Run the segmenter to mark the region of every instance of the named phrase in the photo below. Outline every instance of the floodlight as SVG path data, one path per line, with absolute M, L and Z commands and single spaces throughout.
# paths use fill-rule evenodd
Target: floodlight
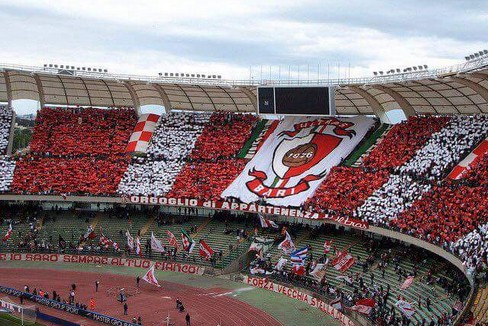
M 477 58 L 479 58 L 479 53 L 474 53 L 474 56 Z
M 485 55 L 488 54 L 488 50 L 484 49 L 486 50 L 483 50 L 483 51 Z
M 379 71 L 379 74 L 382 75 L 383 75 L 383 71 Z
M 484 52 L 482 51 L 480 51 L 478 52 L 480 56 L 483 56 Z
M 428 69 L 428 65 L 424 65 L 424 69 L 428 70 L 426 69 Z
M 400 73 L 401 71 L 398 67 L 396 70 L 396 73 Z
M 415 66 L 413 66 L 413 70 L 416 71 L 417 69 L 417 67 Z
M 377 76 L 379 74 L 375 71 L 373 72 L 374 76 Z
M 418 67 L 419 70 L 422 70 L 423 68 L 422 64 L 421 66 L 420 64 Z

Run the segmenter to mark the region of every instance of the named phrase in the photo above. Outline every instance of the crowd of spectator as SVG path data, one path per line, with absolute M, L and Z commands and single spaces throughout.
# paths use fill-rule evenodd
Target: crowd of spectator
M 408 209 L 399 214 L 397 218 L 391 221 L 391 225 L 397 227 L 403 232 L 440 245 L 448 248 L 448 244 L 457 240 L 474 230 L 477 226 L 488 222 L 488 204 L 487 189 L 483 187 L 470 187 L 450 182 L 447 182 L 440 186 L 434 186 L 431 191 L 427 192 Z
M 8 145 L 12 123 L 13 111 L 6 106 L 0 106 L 0 193 L 9 191 L 13 178 L 13 174 L 15 167 L 15 162 L 5 155 L 7 152 Z
M 438 132 L 434 133 L 425 145 L 417 152 L 415 156 L 404 165 L 399 168 L 400 173 L 404 173 L 413 175 L 431 180 L 439 180 L 443 177 L 465 156 L 470 153 L 477 144 L 482 140 L 486 138 L 488 129 L 488 116 L 484 115 L 476 115 L 472 116 L 454 116 L 445 127 Z
M 196 141 L 194 150 L 191 153 L 188 161 L 176 178 L 172 188 L 168 195 L 169 197 L 182 198 L 195 198 L 203 200 L 219 200 L 221 194 L 225 189 L 239 174 L 245 168 L 246 160 L 237 158 L 238 151 L 242 148 L 249 137 L 258 118 L 253 115 L 243 114 L 221 113 L 220 112 L 212 114 L 209 123 L 204 129 L 202 134 Z
M 7 149 L 12 125 L 13 112 L 9 107 L 5 106 L 0 106 L 0 155 L 4 155 L 7 153 Z
M 354 214 L 354 216 L 362 219 L 376 225 L 387 225 L 392 220 L 396 218 L 399 213 L 409 207 L 427 191 L 432 187 L 428 184 L 425 184 L 414 181 L 410 176 L 391 174 L 387 182 L 378 189 L 365 201 L 363 205 L 358 208 Z
M 424 146 L 427 141 L 431 138 L 432 134 L 441 130 L 451 118 L 447 117 L 419 116 L 412 116 L 407 120 L 395 125 L 388 133 L 378 146 L 375 147 L 363 161 L 363 166 L 369 168 L 378 169 L 393 168 L 401 166 L 414 156 L 418 150 Z
M 18 159 L 12 185 L 12 192 L 27 194 L 81 194 L 106 195 L 115 193 L 129 162 L 129 157 L 124 153 L 131 133 L 137 121 L 135 110 L 127 108 L 113 109 L 79 108 L 44 108 L 38 112 L 29 154 Z
M 188 162 L 184 167 L 181 172 L 176 178 L 173 186 L 168 196 L 174 198 L 192 198 L 204 200 L 221 200 L 220 195 L 228 186 L 241 172 L 244 168 L 247 162 L 243 159 L 224 159 L 213 162 Z
M 137 115 L 133 108 L 102 109 L 92 108 L 47 108 L 42 109 L 38 113 L 30 146 L 31 153 L 47 156 L 68 156 L 88 154 L 94 155 L 120 153 L 124 152 L 129 138 L 137 121 Z
M 477 270 L 487 269 L 488 259 L 488 223 L 480 224 L 471 232 L 458 240 L 452 244 L 451 250 L 460 256 L 464 258 L 464 263 L 471 273 Z
M 246 141 L 249 137 L 252 130 L 258 120 L 257 116 L 249 114 L 235 114 L 220 112 L 213 113 L 208 124 L 201 135 L 198 139 L 190 156 L 191 160 L 206 160 L 215 161 L 215 160 L 235 157 Z
M 130 195 L 162 196 L 169 192 L 174 182 L 175 178 L 180 172 L 185 163 L 185 160 L 189 155 L 193 149 L 196 141 L 209 121 L 210 115 L 206 113 L 173 112 L 162 116 L 149 144 L 147 157 L 134 157 L 123 177 L 118 189 L 118 193 Z
M 471 185 L 478 185 L 488 187 L 488 152 L 485 152 L 478 161 L 468 168 L 467 175 L 463 178 Z
M 365 203 L 367 198 L 371 196 L 376 189 L 378 189 L 388 180 L 389 174 L 386 170 L 380 170 L 375 173 L 360 168 L 342 167 L 333 167 L 327 177 L 315 192 L 314 196 L 307 201 L 306 208 L 314 211 L 318 211 L 329 214 L 335 214 L 351 216 L 356 209 Z

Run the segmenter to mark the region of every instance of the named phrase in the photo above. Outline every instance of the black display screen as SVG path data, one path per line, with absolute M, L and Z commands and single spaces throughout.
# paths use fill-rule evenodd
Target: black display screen
M 294 115 L 335 115 L 334 102 L 331 106 L 330 96 L 335 94 L 333 88 L 325 87 L 258 87 L 258 113 L 263 114 Z M 331 101 L 335 101 L 334 95 Z
M 329 88 L 325 87 L 278 87 L 275 89 L 276 99 L 276 114 L 297 115 L 330 115 L 329 100 Z
M 262 114 L 274 114 L 274 88 L 272 87 L 261 87 L 263 88 L 258 88 L 258 97 L 259 113 Z

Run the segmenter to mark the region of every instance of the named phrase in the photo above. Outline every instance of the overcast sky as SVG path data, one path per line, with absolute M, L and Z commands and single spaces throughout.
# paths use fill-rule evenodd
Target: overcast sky
M 2 35 L 0 39 L 0 62 L 5 63 L 32 65 L 52 63 L 106 68 L 115 73 L 155 75 L 159 72 L 217 73 L 228 79 L 248 79 L 250 74 L 255 78 L 260 78 L 263 65 L 263 78 L 268 78 L 270 69 L 275 78 L 280 70 L 282 78 L 287 78 L 290 65 L 293 79 L 300 68 L 301 78 L 316 77 L 318 69 L 322 77 L 326 77 L 329 64 L 329 77 L 337 77 L 338 62 L 341 67 L 341 76 L 361 77 L 371 75 L 372 71 L 426 64 L 430 67 L 441 67 L 462 62 L 465 55 L 488 48 L 488 1 L 415 0 L 403 1 L 394 0 L 322 1 L 303 0 L 299 1 L 250 0 L 244 1 L 169 1 L 81 0 L 55 1 L 0 0 L 0 20 L 2 24 Z

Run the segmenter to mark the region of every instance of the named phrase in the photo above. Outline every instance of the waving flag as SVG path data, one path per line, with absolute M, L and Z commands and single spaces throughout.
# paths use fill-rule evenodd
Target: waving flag
M 142 257 L 142 249 L 139 236 L 137 236 L 136 239 L 136 247 L 135 245 L 136 254 Z
M 408 276 L 404 282 L 399 289 L 404 290 L 411 286 L 414 280 L 414 277 L 412 276 Z
M 146 273 L 142 278 L 145 281 L 150 284 L 160 287 L 160 286 L 154 274 L 154 265 L 152 265 L 152 266 Z
M 342 299 L 339 295 L 339 297 L 331 301 L 330 304 L 332 307 L 340 311 L 342 310 Z
M 128 230 L 126 232 L 127 242 L 127 246 L 131 249 L 129 250 L 134 250 L 134 239 L 130 234 Z
M 153 251 L 162 253 L 165 252 L 164 247 L 162 244 L 162 241 L 156 238 L 152 232 L 151 234 L 151 248 Z
M 63 236 L 59 235 L 58 242 L 59 248 L 64 249 L 66 248 L 66 241 L 61 237 Z
M 346 251 L 344 251 L 344 252 L 335 257 L 333 261 L 331 263 L 335 269 L 343 273 L 353 266 L 355 262 L 355 259 Z
M 199 247 L 199 252 L 200 256 L 205 258 L 207 260 L 211 258 L 214 253 L 214 252 L 210 246 L 203 240 L 200 240 Z
M 87 228 L 87 230 L 83 236 L 84 240 L 91 239 L 97 238 L 96 237 L 96 235 L 92 226 L 93 225 L 89 225 Z
M 326 254 L 330 252 L 331 251 L 331 247 L 333 242 L 333 240 L 325 240 L 324 244 L 323 248 L 324 246 L 324 253 Z
M 195 245 L 195 243 L 193 239 L 188 235 L 184 229 L 181 229 L 182 237 L 183 249 L 189 253 L 191 253 Z
M 298 265 L 298 264 L 293 266 L 291 272 L 299 276 L 301 276 L 305 275 L 306 271 L 304 266 L 302 265 Z
M 316 264 L 315 268 L 310 272 L 310 275 L 316 279 L 317 281 L 321 281 L 324 276 L 325 276 L 326 272 L 326 265 L 324 264 L 318 263 L 320 264 Z
M 274 268 L 275 270 L 279 271 L 283 270 L 283 269 L 286 265 L 288 260 L 284 258 L 281 257 L 276 264 Z
M 398 300 L 395 304 L 395 305 L 405 316 L 409 318 L 415 313 L 415 309 L 411 304 L 406 301 L 402 300 Z
M 270 227 L 275 228 L 279 228 L 279 227 L 274 221 L 267 219 L 266 219 L 260 214 L 259 213 L 259 217 L 262 229 L 263 228 L 268 228 Z
M 306 259 L 308 252 L 308 247 L 304 247 L 291 253 L 290 258 L 291 262 L 294 264 L 303 264 L 305 259 Z
M 7 232 L 3 238 L 2 240 L 3 242 L 7 242 L 10 237 L 11 237 L 12 231 L 12 225 L 10 222 L 9 227 L 9 228 Z
M 171 231 L 167 230 L 166 233 L 168 237 L 168 242 L 171 246 L 176 248 L 178 250 L 179 247 L 178 244 L 176 237 L 174 235 Z
M 296 250 L 296 248 L 288 232 L 286 230 L 285 233 L 285 238 L 278 246 L 278 248 L 283 250 L 285 252 L 283 253 L 289 254 L 294 251 Z
M 368 315 L 371 313 L 373 306 L 374 308 L 376 304 L 375 300 L 371 298 L 366 298 L 368 299 L 362 299 L 358 300 L 354 306 L 349 309 L 364 314 Z

